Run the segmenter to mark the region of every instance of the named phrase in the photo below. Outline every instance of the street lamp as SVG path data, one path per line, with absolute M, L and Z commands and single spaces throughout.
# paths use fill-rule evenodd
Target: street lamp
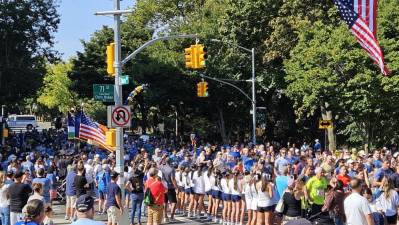
M 251 109 L 252 117 L 252 141 L 255 146 L 256 144 L 256 100 L 255 81 L 255 50 L 254 48 L 250 49 L 244 47 L 231 42 L 224 41 L 217 39 L 211 39 L 212 43 L 213 42 L 225 43 L 238 48 L 245 51 L 249 53 L 251 53 L 252 67 L 252 79 L 248 80 L 248 81 L 252 83 L 252 111 Z

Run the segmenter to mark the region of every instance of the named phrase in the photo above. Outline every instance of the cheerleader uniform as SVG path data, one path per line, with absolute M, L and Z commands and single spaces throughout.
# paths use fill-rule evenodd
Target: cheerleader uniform
M 275 201 L 273 197 L 275 195 L 275 191 L 273 191 L 273 196 L 270 198 L 266 190 L 265 192 L 259 191 L 258 194 L 258 201 L 257 208 L 258 212 L 264 213 L 265 212 L 274 212 L 275 208 Z
M 175 175 L 176 181 L 176 183 L 178 187 L 178 191 L 180 192 L 184 192 L 184 186 L 182 180 L 180 176 L 184 176 L 183 175 L 181 171 L 176 171 Z
M 183 176 L 182 180 L 184 187 L 183 185 L 184 189 L 184 192 L 187 194 L 193 194 L 192 185 L 191 173 L 184 173 Z
M 255 184 L 251 184 L 250 187 L 250 192 L 252 197 L 252 201 L 248 204 L 248 208 L 249 206 L 251 210 L 257 210 L 258 202 L 258 193 L 256 189 Z
M 239 202 L 241 199 L 241 191 L 240 193 L 239 179 L 237 182 L 237 189 L 234 188 L 234 179 L 230 179 L 228 185 L 229 183 L 229 188 L 231 192 L 231 201 L 234 202 Z
M 251 187 L 248 183 L 246 183 L 243 188 L 243 193 L 245 200 L 247 210 L 252 210 L 251 203 L 252 205 L 253 198 L 252 194 Z
M 221 192 L 220 188 L 217 184 L 216 179 L 214 175 L 212 175 L 210 176 L 210 180 L 212 187 L 212 196 L 215 200 L 216 199 L 222 200 L 221 196 Z
M 221 181 L 222 200 L 225 201 L 231 201 L 231 190 L 230 190 L 228 182 L 229 182 L 226 178 L 222 178 Z
M 205 192 L 208 196 L 211 195 L 212 195 L 212 187 L 211 178 L 212 177 L 208 176 L 208 171 L 206 171 L 203 175 L 204 184 L 204 188 Z
M 204 174 L 201 174 L 201 176 L 198 176 L 198 172 L 196 170 L 193 175 L 193 187 L 194 193 L 200 195 L 204 195 L 205 193 L 205 189 Z

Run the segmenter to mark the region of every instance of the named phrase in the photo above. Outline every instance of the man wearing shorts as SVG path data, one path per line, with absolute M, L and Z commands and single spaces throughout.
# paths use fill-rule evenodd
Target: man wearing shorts
M 119 186 L 118 187 L 117 182 L 119 175 L 117 172 L 113 171 L 110 173 L 111 181 L 107 189 L 107 197 L 106 204 L 108 220 L 108 225 L 116 225 L 121 216 L 123 212 L 122 200 L 121 195 L 121 190 Z
M 159 177 L 157 176 L 158 172 L 155 168 L 151 168 L 149 171 L 149 179 L 147 180 L 145 184 L 145 188 L 147 188 L 150 190 L 152 197 L 153 195 L 154 204 L 148 206 L 148 212 L 147 225 L 157 225 L 161 224 L 163 215 L 163 211 L 165 202 L 165 193 L 168 191 L 162 183 Z
M 65 192 L 66 196 L 66 211 L 65 220 L 69 220 L 73 218 L 75 212 L 76 198 L 76 188 L 74 182 L 76 175 L 75 169 L 74 166 L 70 166 L 69 168 L 68 166 L 68 173 L 66 177 L 66 188 Z
M 177 200 L 176 193 L 177 185 L 175 177 L 175 170 L 174 168 L 170 166 L 170 162 L 169 158 L 165 157 L 163 157 L 160 165 L 159 166 L 160 171 L 161 169 L 163 181 L 167 184 L 167 188 L 168 188 L 167 192 L 165 195 L 165 206 L 164 213 L 165 219 L 164 217 L 164 222 L 168 222 L 167 212 L 168 210 L 168 204 L 170 204 L 170 210 L 171 208 L 170 216 L 170 220 L 173 222 L 176 209 Z

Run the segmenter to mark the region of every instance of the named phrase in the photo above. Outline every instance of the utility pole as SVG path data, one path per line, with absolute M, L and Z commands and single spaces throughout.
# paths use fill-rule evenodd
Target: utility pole
M 122 86 L 120 83 L 120 77 L 122 73 L 121 54 L 121 37 L 120 33 L 121 15 L 132 12 L 132 10 L 120 10 L 120 0 L 114 0 L 114 10 L 112 11 L 98 12 L 94 15 L 113 15 L 114 19 L 114 39 L 115 47 L 114 58 L 115 78 L 114 101 L 116 107 L 122 106 Z M 116 166 L 115 170 L 122 175 L 119 176 L 118 183 L 121 189 L 122 203 L 126 202 L 125 201 L 125 197 L 124 178 L 123 174 L 124 170 L 124 159 L 123 136 L 123 127 L 116 127 Z M 119 223 L 122 225 L 126 225 L 129 224 L 128 219 L 128 210 L 125 210 Z
M 255 146 L 256 144 L 256 94 L 255 87 L 256 83 L 255 78 L 255 50 L 253 47 L 251 50 L 252 68 L 252 108 L 252 142 Z

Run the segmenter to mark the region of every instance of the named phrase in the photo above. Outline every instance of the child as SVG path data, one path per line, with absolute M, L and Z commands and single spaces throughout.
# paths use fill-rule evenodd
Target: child
M 53 215 L 53 211 L 51 207 L 50 206 L 46 208 L 45 211 L 45 218 L 43 222 L 43 225 L 54 225 L 54 223 L 52 219 Z

